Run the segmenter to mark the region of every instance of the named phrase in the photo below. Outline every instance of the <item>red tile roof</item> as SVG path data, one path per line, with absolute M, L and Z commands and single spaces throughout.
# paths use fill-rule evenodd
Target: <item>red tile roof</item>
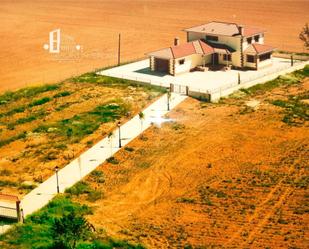
M 244 35 L 245 37 L 249 37 L 257 34 L 264 33 L 264 31 L 258 28 L 252 27 L 244 26 Z
M 200 40 L 199 41 L 200 45 L 205 55 L 214 53 L 214 48 L 204 42 Z
M 272 52 L 275 48 L 271 46 L 266 45 L 262 44 L 254 43 L 250 45 L 244 52 L 248 54 L 252 53 L 255 54 L 261 54 L 269 52 Z
M 194 41 L 178 45 L 179 46 L 174 46 L 157 51 L 149 53 L 147 55 L 156 57 L 164 59 L 175 59 L 195 54 L 205 54 L 203 55 L 211 54 L 215 51 L 212 47 L 201 40 L 196 40 L 198 41 Z
M 196 51 L 194 47 L 193 42 L 189 42 L 191 43 L 187 43 L 176 46 L 171 47 L 171 50 L 173 54 L 174 59 L 175 58 L 179 58 L 194 54 L 196 53 Z

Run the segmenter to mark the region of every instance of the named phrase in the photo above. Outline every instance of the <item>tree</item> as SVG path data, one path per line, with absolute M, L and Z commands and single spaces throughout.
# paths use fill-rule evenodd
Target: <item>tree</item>
M 139 115 L 139 117 L 141 124 L 141 134 L 143 131 L 143 121 L 145 118 L 145 114 L 142 112 L 141 112 L 137 115 Z
M 61 218 L 55 219 L 53 225 L 51 229 L 54 241 L 54 248 L 61 249 L 75 249 L 78 241 L 83 240 L 87 240 L 91 233 L 94 228 L 82 215 L 72 212 L 66 215 Z
M 301 32 L 299 35 L 300 41 L 301 39 L 304 43 L 305 48 L 308 49 L 309 49 L 309 28 L 308 23 L 306 23 Z

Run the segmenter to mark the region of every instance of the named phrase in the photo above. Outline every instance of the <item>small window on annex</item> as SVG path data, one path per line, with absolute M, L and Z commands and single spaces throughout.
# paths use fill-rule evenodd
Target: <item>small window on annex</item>
M 253 55 L 247 55 L 247 62 L 252 63 L 256 62 L 255 61 L 255 59 Z
M 265 53 L 267 54 L 260 55 L 259 58 L 260 61 L 263 61 L 271 58 L 271 53 Z
M 250 38 L 247 38 L 247 43 L 250 44 L 252 43 L 252 37 L 248 37 Z
M 182 65 L 185 63 L 185 59 L 181 59 L 180 61 L 179 59 L 179 64 Z
M 257 35 L 255 36 L 254 37 L 255 42 L 259 42 L 259 35 Z

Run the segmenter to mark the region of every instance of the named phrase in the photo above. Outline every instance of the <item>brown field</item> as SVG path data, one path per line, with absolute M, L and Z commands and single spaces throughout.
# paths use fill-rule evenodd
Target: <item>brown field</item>
M 148 129 L 141 138 L 136 139 L 114 156 L 119 163 L 105 163 L 84 180 L 97 192 L 102 192 L 104 197 L 92 202 L 87 201 L 87 194 L 78 196 L 75 200 L 94 207 L 94 215 L 87 217 L 96 227 L 106 229 L 107 233 L 116 237 L 143 244 L 150 248 L 233 248 L 307 248 L 309 242 L 308 219 L 308 140 L 309 136 L 308 121 L 301 121 L 293 114 L 295 125 L 291 126 L 281 121 L 285 114 L 283 109 L 270 103 L 273 100 L 286 100 L 289 95 L 308 97 L 309 83 L 308 78 L 305 82 L 293 86 L 276 88 L 270 92 L 236 98 L 230 98 L 219 104 L 206 104 L 189 98 L 168 115 L 175 122 Z M 253 100 L 261 103 L 255 108 L 249 108 L 246 103 Z
M 68 77 L 108 65 L 116 63 L 118 33 L 122 32 L 122 60 L 126 61 L 142 57 L 146 52 L 170 45 L 175 36 L 180 37 L 182 42 L 186 39 L 181 29 L 212 20 L 232 21 L 265 28 L 268 32 L 266 36 L 266 42 L 280 49 L 302 52 L 304 47 L 297 37 L 301 29 L 308 20 L 309 0 L 252 0 L 248 1 L 240 0 L 209 1 L 199 0 L 152 0 L 148 1 L 136 0 L 116 0 L 112 1 L 86 0 L 65 1 L 61 0 L 25 0 L 21 1 L 1 0 L 0 11 L 1 22 L 0 33 L 0 90 L 13 89 L 30 84 L 55 82 Z M 55 60 L 43 49 L 43 45 L 48 41 L 48 32 L 60 27 L 63 33 L 74 38 L 77 43 L 82 45 L 84 50 L 81 59 L 74 61 L 61 61 Z
M 21 197 L 54 173 L 55 166 L 63 167 L 79 154 L 87 149 L 114 129 L 118 120 L 124 122 L 138 113 L 156 98 L 160 93 L 153 89 L 140 86 L 132 86 L 124 84 L 118 84 L 116 79 L 113 85 L 69 81 L 64 83 L 55 85 L 55 89 L 42 92 L 30 98 L 21 97 L 15 100 L 9 101 L 5 104 L 0 105 L 0 193 L 15 194 Z M 115 117 L 109 114 L 114 106 L 119 107 L 119 111 L 115 111 Z M 98 115 L 91 114 L 100 110 L 105 109 Z

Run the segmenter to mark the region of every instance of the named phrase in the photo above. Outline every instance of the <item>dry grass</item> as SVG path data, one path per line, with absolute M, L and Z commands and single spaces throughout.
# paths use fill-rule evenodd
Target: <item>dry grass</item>
M 43 88 L 29 88 L 0 96 L 0 100 L 4 100 L 0 103 L 0 172 L 1 176 L 0 187 L 1 192 L 20 195 L 24 194 L 43 181 L 52 174 L 55 166 L 64 166 L 80 153 L 88 148 L 115 128 L 115 124 L 117 120 L 125 121 L 138 113 L 160 95 L 160 91 L 154 88 L 141 86 L 123 82 L 119 82 L 115 79 L 92 76 L 92 81 L 99 80 L 106 80 L 100 83 L 87 83 L 87 79 L 83 77 L 59 84 L 55 87 Z
M 93 203 L 87 201 L 86 196 L 75 200 L 87 203 L 94 207 L 94 215 L 88 217 L 97 227 L 106 229 L 109 234 L 132 241 L 140 242 L 151 248 L 172 248 L 185 247 L 204 248 L 305 248 L 308 243 L 308 158 L 308 121 L 293 127 L 281 121 L 284 115 L 281 108 L 270 104 L 270 100 L 279 96 L 287 98 L 290 94 L 301 95 L 309 89 L 308 79 L 304 82 L 286 86 L 280 86 L 268 92 L 244 96 L 240 99 L 231 99 L 219 104 L 205 104 L 189 98 L 168 115 L 176 122 L 148 129 L 143 136 L 147 139 L 136 139 L 129 145 L 129 149 L 123 149 L 114 156 L 120 163 L 116 165 L 107 163 L 98 168 L 95 175 L 105 176 L 99 181 L 92 174 L 84 181 L 94 189 L 103 192 L 104 196 Z M 257 99 L 260 103 L 256 109 L 248 113 L 240 114 L 247 101 Z

